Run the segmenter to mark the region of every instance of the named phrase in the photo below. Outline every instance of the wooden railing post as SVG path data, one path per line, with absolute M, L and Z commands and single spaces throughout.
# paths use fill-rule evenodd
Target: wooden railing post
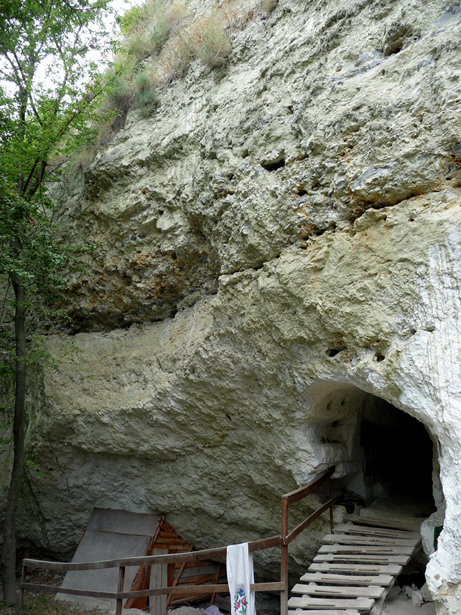
M 23 605 L 24 589 L 20 586 L 17 603 L 16 608 L 16 613 L 20 613 L 23 607 Z M 23 561 L 22 567 L 21 578 L 21 584 L 25 582 L 25 572 L 26 568 Z
M 282 540 L 281 553 L 281 582 L 284 583 L 284 590 L 281 591 L 280 598 L 280 615 L 287 615 L 288 611 L 288 544 L 284 544 L 284 540 L 288 534 L 288 500 L 282 497 L 282 521 L 281 536 Z
M 330 528 L 332 534 L 333 532 L 333 504 L 331 504 L 330 507 Z M 329 476 L 328 479 L 328 499 L 330 500 L 332 499 L 331 490 L 331 476 Z
M 124 565 L 119 567 L 118 591 L 120 593 L 124 591 L 125 569 Z M 123 598 L 117 598 L 116 605 L 115 615 L 122 615 L 123 602 Z

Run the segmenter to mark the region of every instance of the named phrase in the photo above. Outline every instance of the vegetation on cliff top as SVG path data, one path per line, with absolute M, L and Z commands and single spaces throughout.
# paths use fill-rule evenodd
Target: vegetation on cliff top
M 98 137 L 95 147 L 85 150 L 77 161 L 84 165 L 90 163 L 98 147 L 107 144 L 124 125 L 129 109 L 137 109 L 145 118 L 153 114 L 159 105 L 158 92 L 162 87 L 166 87 L 174 80 L 184 76 L 191 63 L 197 60 L 210 69 L 223 68 L 230 62 L 232 50 L 231 39 L 233 30 L 242 29 L 252 18 L 268 16 L 276 7 L 279 0 L 220 0 L 207 8 L 193 9 L 187 0 L 146 0 L 142 5 L 132 7 L 119 20 L 122 35 L 109 74 L 115 75 L 113 86 L 106 97 L 105 112 L 116 112 L 116 118 L 109 121 L 100 121 L 98 128 Z

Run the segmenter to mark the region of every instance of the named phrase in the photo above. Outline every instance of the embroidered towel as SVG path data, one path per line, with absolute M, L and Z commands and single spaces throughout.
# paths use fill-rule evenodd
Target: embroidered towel
M 250 592 L 250 584 L 254 582 L 253 561 L 248 550 L 248 543 L 228 546 L 226 564 L 227 574 L 231 603 L 231 615 L 256 615 L 255 602 L 255 596 L 254 592 Z

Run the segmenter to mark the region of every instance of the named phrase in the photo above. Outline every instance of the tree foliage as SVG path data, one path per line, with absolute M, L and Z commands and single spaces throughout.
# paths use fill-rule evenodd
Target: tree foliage
M 101 92 L 108 85 L 98 73 L 94 59 L 100 54 L 108 54 L 108 37 L 104 35 L 103 17 L 109 0 L 0 0 L 0 80 L 3 90 L 0 100 L 1 149 L 0 168 L 10 182 L 17 183 L 18 194 L 32 196 L 45 184 L 43 180 L 60 169 L 61 155 L 67 154 L 91 136 L 91 120 L 97 109 L 97 102 Z
M 27 367 L 31 360 L 30 347 L 31 336 L 27 334 L 27 319 L 34 315 L 36 320 L 43 316 L 36 313 L 37 305 L 47 308 L 66 285 L 61 271 L 72 259 L 72 250 L 60 243 L 51 219 L 53 204 L 46 194 L 50 182 L 57 178 L 70 153 L 91 139 L 99 104 L 100 96 L 110 85 L 106 77 L 99 76 L 95 61 L 110 52 L 110 37 L 103 23 L 108 11 L 108 0 L 0 0 L 0 284 L 13 290 L 9 297 L 13 315 L 12 323 L 1 321 L 0 372 L 13 377 L 14 405 L 12 416 L 14 457 L 4 521 L 2 560 L 2 580 L 5 600 L 9 603 L 16 603 L 15 578 L 15 522 L 20 486 L 25 460 L 26 387 Z

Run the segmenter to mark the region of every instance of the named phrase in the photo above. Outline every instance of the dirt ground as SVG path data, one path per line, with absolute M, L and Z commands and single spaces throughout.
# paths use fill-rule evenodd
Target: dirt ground
M 37 592 L 27 592 L 24 597 L 24 606 L 21 615 L 107 615 L 107 611 L 103 611 L 98 609 L 85 609 L 74 603 L 54 600 L 54 594 L 41 594 Z M 26 579 L 32 583 L 60 586 L 65 575 L 49 571 L 35 571 Z M 0 587 L 0 615 L 16 615 L 15 607 L 6 607 L 2 601 L 3 597 Z

